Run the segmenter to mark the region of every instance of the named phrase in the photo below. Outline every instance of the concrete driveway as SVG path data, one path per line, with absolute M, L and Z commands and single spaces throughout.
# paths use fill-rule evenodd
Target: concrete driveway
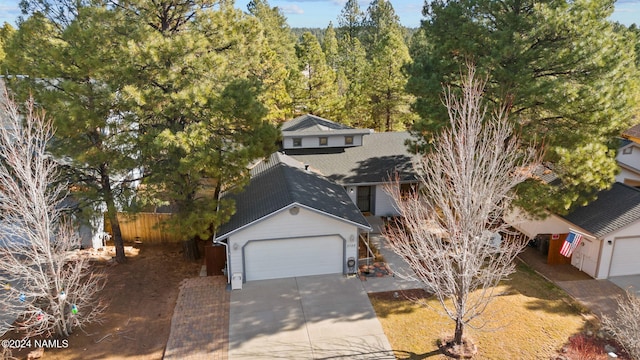
M 235 360 L 242 359 L 395 359 L 392 350 L 360 281 L 355 278 L 346 278 L 339 274 L 246 282 L 241 290 L 232 291 L 231 296 L 229 322 L 229 359 Z
M 612 282 L 621 288 L 626 290 L 630 288 L 636 295 L 640 297 L 640 275 L 627 275 L 625 276 L 620 276 L 610 277 L 608 280 Z

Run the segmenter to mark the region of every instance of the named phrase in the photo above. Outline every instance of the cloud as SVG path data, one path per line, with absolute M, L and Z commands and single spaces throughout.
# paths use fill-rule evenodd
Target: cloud
M 290 5 L 278 6 L 278 7 L 282 12 L 284 14 L 295 14 L 297 15 L 304 14 L 304 10 L 297 5 L 293 4 L 295 5 Z

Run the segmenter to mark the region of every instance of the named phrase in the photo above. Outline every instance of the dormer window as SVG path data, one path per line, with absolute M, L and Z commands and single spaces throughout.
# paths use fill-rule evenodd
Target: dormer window
M 293 147 L 301 147 L 302 145 L 302 138 L 294 138 L 292 139 L 293 143 Z
M 623 149 L 623 154 L 632 154 L 633 150 L 633 148 L 632 147 L 628 147 Z
M 345 145 L 353 145 L 354 141 L 354 140 L 353 136 L 345 136 Z
M 319 145 L 322 146 L 327 146 L 328 144 L 328 137 L 319 137 Z

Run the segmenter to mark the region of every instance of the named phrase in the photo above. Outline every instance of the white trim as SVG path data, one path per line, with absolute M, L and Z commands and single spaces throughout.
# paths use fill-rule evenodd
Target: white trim
M 336 219 L 355 226 L 363 230 L 372 231 L 371 226 L 366 226 L 362 224 L 330 214 L 308 206 L 295 202 L 282 208 L 272 212 L 262 217 L 251 222 L 219 236 L 214 240 L 221 240 L 229 238 L 230 236 L 239 231 L 249 227 L 255 224 L 284 211 L 296 206 L 307 209 L 314 212 L 327 216 L 331 218 Z
M 634 167 L 624 163 L 617 161 L 618 166 L 636 174 L 640 174 L 640 169 Z

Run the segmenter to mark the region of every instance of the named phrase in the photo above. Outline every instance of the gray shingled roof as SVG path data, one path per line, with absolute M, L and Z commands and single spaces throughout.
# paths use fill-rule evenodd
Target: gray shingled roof
M 358 129 L 310 114 L 306 114 L 295 118 L 284 123 L 283 124 L 281 129 L 284 136 L 304 136 L 337 134 L 368 134 L 372 131 L 368 129 Z
M 220 228 L 217 235 L 217 239 L 224 239 L 232 232 L 272 214 L 293 204 L 298 204 L 318 211 L 354 224 L 365 229 L 370 229 L 370 225 L 350 198 L 343 187 L 328 180 L 318 175 L 293 166 L 292 160 L 281 154 L 275 153 L 268 160 L 257 165 L 252 170 L 252 178 L 249 184 L 238 194 L 226 194 L 225 197 L 234 199 L 236 203 L 236 212 L 229 221 Z
M 314 131 L 321 130 L 324 128 L 335 130 L 348 129 L 353 129 L 353 128 L 343 124 L 338 123 L 310 114 L 306 114 L 285 122 L 282 126 L 282 131 Z
M 286 150 L 286 153 L 301 162 L 310 165 L 311 169 L 320 173 L 329 179 L 341 184 L 354 184 L 379 183 L 388 181 L 389 177 L 397 171 L 402 181 L 411 181 L 415 180 L 412 161 L 415 156 L 409 152 L 406 143 L 412 136 L 407 132 L 387 132 L 383 133 L 374 133 L 367 136 L 362 146 L 359 146 L 336 150 L 328 150 L 324 153 L 317 153 L 317 150 Z
M 600 192 L 596 200 L 583 207 L 578 208 L 563 218 L 574 224 L 590 232 L 598 238 L 602 238 L 607 235 L 640 220 L 640 190 L 621 183 L 614 183 L 611 189 Z

